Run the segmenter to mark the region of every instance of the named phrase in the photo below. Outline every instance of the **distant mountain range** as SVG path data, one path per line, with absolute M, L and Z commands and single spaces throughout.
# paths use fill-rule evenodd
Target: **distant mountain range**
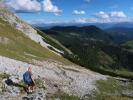
M 98 27 L 102 29 L 106 29 L 114 27 L 120 27 L 133 28 L 133 22 L 126 22 L 112 23 L 114 22 L 110 23 L 76 23 L 72 22 L 70 23 L 41 23 L 33 24 L 34 27 L 44 28 L 47 29 L 57 26 L 62 26 L 60 27 L 65 26 L 79 26 L 80 27 L 93 25 Z
M 133 40 L 133 28 L 125 27 L 111 27 L 113 28 L 109 28 L 104 31 L 106 31 L 114 38 L 115 42 L 119 43 L 123 43 L 127 41 Z

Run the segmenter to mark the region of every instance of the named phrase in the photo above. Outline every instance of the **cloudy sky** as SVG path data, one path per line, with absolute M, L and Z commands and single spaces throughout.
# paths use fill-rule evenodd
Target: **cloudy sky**
M 16 13 L 16 15 L 20 17 L 24 20 L 28 22 L 33 24 L 42 23 L 61 23 L 65 22 L 66 23 L 73 22 L 82 23 L 101 22 L 124 22 L 126 21 L 131 22 L 133 19 L 133 0 L 4 0 L 0 2 L 3 4 L 5 4 L 8 9 Z

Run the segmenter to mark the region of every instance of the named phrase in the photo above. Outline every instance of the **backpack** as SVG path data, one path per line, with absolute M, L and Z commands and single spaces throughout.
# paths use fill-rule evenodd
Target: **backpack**
M 23 79 L 26 84 L 30 84 L 32 81 L 30 77 L 31 77 L 29 72 L 28 71 L 23 74 Z

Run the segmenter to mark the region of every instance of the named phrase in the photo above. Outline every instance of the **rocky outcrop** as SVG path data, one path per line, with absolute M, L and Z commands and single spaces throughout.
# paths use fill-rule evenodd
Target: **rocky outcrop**
M 45 90 L 46 95 L 51 94 L 53 94 L 57 92 L 58 91 L 62 91 L 70 95 L 74 95 L 79 97 L 83 97 L 88 94 L 90 94 L 92 90 L 96 88 L 95 85 L 96 80 L 105 79 L 106 79 L 106 76 L 96 73 L 86 69 L 80 67 L 75 65 L 68 66 L 57 62 L 53 62 L 49 60 L 41 62 L 39 66 L 29 64 L 19 61 L 18 61 L 4 57 L 0 56 L 0 72 L 2 73 L 6 73 L 11 75 L 12 76 L 16 76 L 19 78 L 12 78 L 12 80 L 13 80 L 17 79 L 16 83 L 18 81 L 22 81 L 22 75 L 25 72 L 30 65 L 33 71 L 34 79 L 36 79 L 39 81 L 38 79 L 40 79 L 42 84 L 43 84 L 45 88 L 44 92 Z M 40 86 L 39 84 L 38 88 Z
M 32 26 L 28 24 L 20 19 L 14 14 L 10 12 L 4 8 L 0 8 L 0 18 L 7 22 L 15 28 L 19 30 L 24 34 L 30 38 L 32 40 L 38 43 L 42 46 L 59 55 L 61 55 L 58 53 L 63 53 L 63 52 L 52 46 L 44 41 L 43 37 L 39 35 L 35 29 L 31 27 Z M 58 52 L 55 52 L 49 49 L 48 47 L 51 47 L 56 51 Z
M 26 95 L 22 97 L 22 100 L 46 100 L 46 95 L 44 90 L 42 89 L 38 89 L 40 90 L 36 90 L 34 93 Z

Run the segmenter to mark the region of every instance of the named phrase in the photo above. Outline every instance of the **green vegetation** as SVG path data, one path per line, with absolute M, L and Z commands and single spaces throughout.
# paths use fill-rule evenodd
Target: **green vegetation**
M 10 77 L 10 75 L 6 73 L 1 73 L 0 76 L 0 81 L 2 79 L 6 79 Z
M 70 50 L 69 50 L 66 48 L 56 40 L 53 38 L 49 36 L 41 31 L 37 29 L 36 29 L 39 35 L 40 34 L 42 36 L 45 42 L 53 46 L 58 49 L 67 53 L 71 53 Z
M 71 94 L 71 96 L 61 91 L 58 91 L 57 93 L 51 96 L 47 96 L 47 99 L 50 100 L 48 99 L 53 100 L 59 98 L 61 100 L 79 100 L 81 99 L 75 96 L 72 96 Z
M 45 89 L 44 83 L 42 79 L 38 78 L 36 79 L 34 79 L 36 87 L 39 88 Z M 17 88 L 18 86 L 19 88 L 21 92 L 21 93 L 25 92 L 25 90 L 28 86 L 25 84 L 23 80 L 21 80 L 17 85 L 16 83 Z
M 133 28 L 125 27 L 126 26 L 120 27 L 122 26 L 116 27 L 118 26 L 114 26 L 108 29 L 104 29 L 108 32 L 108 34 L 112 36 L 114 41 L 117 43 L 122 44 L 133 39 L 133 33 L 132 35 L 133 31 Z
M 97 90 L 95 90 L 92 92 L 92 96 L 91 96 L 90 100 L 132 100 L 133 98 L 127 96 L 123 96 L 122 93 L 122 91 L 131 90 L 133 89 L 133 83 L 130 83 L 130 82 L 126 84 L 125 85 L 123 81 L 123 83 L 120 81 L 116 80 L 112 78 L 107 79 L 109 80 L 98 80 L 96 84 L 97 88 Z
M 132 52 L 133 54 L 133 41 L 129 41 L 127 42 L 121 46 L 125 46 L 123 47 L 130 52 Z
M 65 52 L 65 54 L 63 56 L 73 62 L 87 68 L 100 73 L 109 75 L 114 76 L 119 76 L 127 78 L 133 78 L 133 74 L 129 73 L 133 71 L 132 64 L 133 55 L 132 53 L 127 51 L 118 45 L 114 43 L 113 44 L 113 39 L 105 32 L 94 26 L 82 27 L 76 27 L 72 26 L 74 27 L 55 27 L 48 30 L 41 30 L 43 31 L 47 34 L 59 41 L 59 42 L 72 52 L 72 54 Z
M 26 36 L 21 32 L 17 30 L 6 22 L 1 19 L 0 20 L 0 55 L 15 59 L 22 61 L 24 61 L 30 63 L 31 63 L 32 58 L 33 59 L 40 60 L 51 59 L 62 62 L 66 64 L 70 64 L 70 62 L 62 57 L 59 56 L 49 51 L 48 49 L 44 48 L 37 43 L 33 41 Z
M 44 83 L 45 84 L 43 80 L 44 79 L 39 78 L 34 80 L 36 85 L 36 87 L 45 89 Z
M 128 43 L 127 41 L 127 45 L 132 48 L 133 48 L 133 41 L 129 41 Z
M 2 79 L 7 79 L 11 76 L 9 74 L 5 73 L 0 73 L 0 94 L 1 94 L 5 91 L 6 91 L 5 85 L 4 85 L 2 81 L 4 80 Z
M 27 85 L 25 84 L 23 80 L 21 80 L 17 85 L 16 83 L 17 88 L 18 86 L 21 93 L 25 93 L 26 88 L 27 90 Z

